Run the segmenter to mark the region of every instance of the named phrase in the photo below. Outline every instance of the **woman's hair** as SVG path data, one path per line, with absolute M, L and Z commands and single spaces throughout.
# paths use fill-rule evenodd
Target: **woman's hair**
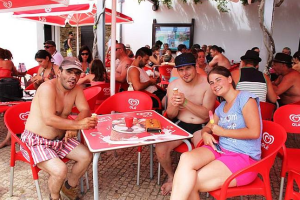
M 88 56 L 87 62 L 90 63 L 93 59 L 92 58 L 92 54 L 88 46 L 85 45 L 80 48 L 78 58 L 80 62 L 83 62 L 81 55 L 81 54 L 83 51 L 87 51 L 89 55 Z
M 91 68 L 91 74 L 94 74 L 95 76 L 93 80 L 94 81 L 107 81 L 107 75 L 106 70 L 101 60 L 97 59 L 95 59 L 92 61 Z
M 226 68 L 222 66 L 217 66 L 215 67 L 208 73 L 207 78 L 208 84 L 209 82 L 209 78 L 210 74 L 218 74 L 228 78 L 228 77 L 232 77 L 231 72 Z M 235 83 L 232 78 L 232 84 L 233 88 L 237 88 L 236 87 Z
M 40 59 L 46 59 L 46 57 L 49 57 L 49 61 L 51 61 L 52 57 L 50 53 L 48 51 L 44 50 L 39 50 L 35 55 L 35 59 L 39 58 Z
M 222 53 L 224 52 L 225 54 L 225 50 L 221 47 L 216 46 L 218 45 L 214 45 L 209 48 L 215 51 L 219 51 L 217 52 Z
M 0 48 L 0 58 L 4 60 L 7 59 L 8 60 L 12 60 L 13 58 L 13 57 L 10 51 L 6 49 Z
M 294 53 L 293 58 L 297 58 L 300 62 L 300 51 L 296 51 L 298 52 Z

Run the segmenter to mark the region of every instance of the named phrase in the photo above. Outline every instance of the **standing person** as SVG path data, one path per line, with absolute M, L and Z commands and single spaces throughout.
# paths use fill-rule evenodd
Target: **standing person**
M 90 50 L 88 46 L 85 45 L 80 48 L 78 58 L 81 63 L 82 69 L 83 71 L 81 77 L 84 77 L 85 75 L 90 73 L 90 65 L 92 60 L 93 60 L 91 51 Z
M 189 199 L 200 199 L 199 192 L 209 192 L 220 188 L 229 176 L 238 171 L 251 165 L 261 159 L 261 141 L 262 123 L 259 106 L 259 100 L 251 93 L 244 91 L 239 91 L 234 89 L 234 83 L 231 77 L 229 70 L 224 67 L 217 66 L 208 74 L 208 80 L 211 90 L 217 95 L 225 99 L 216 110 L 214 116 L 214 123 L 209 122 L 200 132 L 205 145 L 188 152 L 182 154 L 175 175 L 171 196 L 171 200 L 178 199 L 182 200 Z M 230 183 L 230 187 L 246 185 L 255 180 L 257 173 L 249 172 L 238 177 Z M 224 154 L 217 152 L 214 143 L 217 143 L 213 135 L 219 136 L 219 145 Z
M 51 57 L 50 53 L 45 50 L 40 50 L 36 53 L 35 58 L 35 60 L 38 62 L 40 67 L 39 67 L 37 75 L 31 78 L 32 83 L 33 81 L 34 87 L 36 90 L 43 82 L 56 78 L 58 72 L 59 66 L 58 66 L 51 62 Z
M 73 49 L 72 47 L 73 33 L 70 31 L 68 35 L 68 38 L 66 42 L 67 46 L 66 44 L 65 47 L 67 53 L 67 57 L 73 57 L 72 53 Z
M 201 138 L 199 133 L 195 132 L 202 129 L 202 128 L 207 122 L 209 118 L 208 112 L 214 107 L 216 96 L 214 95 L 207 82 L 207 77 L 197 73 L 195 65 L 196 63 L 195 57 L 190 53 L 183 53 L 175 58 L 175 67 L 178 72 L 179 78 L 169 83 L 167 90 L 168 103 L 166 112 L 169 119 L 173 120 L 176 124 L 190 133 L 193 134 L 192 142 L 197 145 Z M 157 157 L 163 168 L 169 176 L 167 182 L 162 185 L 161 189 L 164 196 L 171 192 L 174 173 L 172 168 L 171 151 L 182 143 L 182 141 L 172 141 L 174 142 L 169 142 L 157 144 L 155 149 Z M 178 89 L 177 93 L 172 92 L 174 88 Z
M 261 62 L 261 58 L 259 56 L 258 52 L 257 52 L 253 50 L 248 50 L 245 54 L 245 55 L 241 57 L 242 65 L 241 63 L 242 68 L 232 71 L 232 77 L 236 85 L 236 89 L 238 90 L 247 91 L 252 93 L 256 95 L 259 99 L 259 101 L 265 102 L 268 100 L 273 103 L 275 103 L 277 99 L 277 96 L 274 91 L 270 78 L 266 75 L 261 72 L 257 69 L 258 63 Z
M 300 101 L 300 73 L 292 68 L 292 57 L 289 55 L 282 53 L 277 53 L 274 59 L 273 60 L 272 67 L 275 72 L 275 73 L 281 77 L 279 81 L 273 83 L 273 87 L 275 92 L 280 98 L 278 101 L 280 105 L 284 105 L 294 103 Z
M 116 73 L 115 77 L 116 81 L 121 82 L 119 83 L 124 83 L 126 80 L 128 66 L 129 67 L 133 61 L 131 58 L 130 59 L 126 53 L 126 49 L 124 44 L 122 43 L 117 43 L 116 46 L 116 59 L 120 60 L 119 61 L 116 67 Z
M 222 54 L 223 52 L 225 53 L 224 49 L 215 45 L 213 45 L 210 49 L 210 55 L 214 58 L 209 62 L 209 66 L 213 68 L 213 67 L 218 66 L 223 66 L 227 68 L 228 69 L 230 69 L 231 65 L 230 66 L 230 62 L 227 57 L 226 57 Z
M 25 126 L 25 129 L 21 136 L 21 139 L 31 151 L 34 162 L 39 168 L 50 174 L 48 181 L 48 185 L 50 193 L 50 199 L 59 199 L 61 194 L 64 198 L 71 199 L 79 199 L 75 187 L 77 186 L 79 178 L 84 174 L 92 160 L 92 156 L 87 147 L 80 143 L 75 139 L 78 130 L 94 128 L 97 124 L 97 118 L 91 117 L 90 109 L 80 86 L 75 86 L 78 80 L 82 71 L 79 62 L 75 61 L 75 58 L 65 58 L 58 73 L 58 78 L 49 81 L 42 84 L 36 94 L 32 102 L 29 116 Z M 76 161 L 67 179 L 68 169 L 67 165 L 60 159 L 65 158 Z M 74 104 L 80 112 L 75 120 L 68 119 Z M 28 160 L 27 152 L 21 149 L 24 156 Z
M 50 40 L 49 40 L 44 43 L 44 49 L 49 52 L 52 57 L 51 62 L 52 62 L 56 65 L 60 66 L 63 60 L 63 55 L 62 57 L 61 53 L 56 50 L 56 45 L 54 41 Z

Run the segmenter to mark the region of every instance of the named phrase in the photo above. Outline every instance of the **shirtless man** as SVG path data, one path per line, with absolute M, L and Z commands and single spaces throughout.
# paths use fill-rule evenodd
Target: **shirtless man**
M 75 61 L 75 58 L 68 58 L 64 59 L 60 68 L 57 78 L 43 83 L 39 88 L 32 102 L 30 113 L 24 131 L 21 136 L 22 140 L 31 151 L 34 162 L 39 168 L 47 172 L 50 176 L 48 181 L 48 185 L 50 193 L 50 199 L 60 199 L 60 194 L 67 199 L 79 199 L 75 188 L 80 177 L 84 174 L 92 160 L 92 155 L 87 148 L 75 139 L 78 130 L 93 128 L 97 125 L 97 118 L 91 117 L 90 109 L 80 86 L 75 86 L 80 77 L 82 70 L 79 62 Z M 75 163 L 67 180 L 65 181 L 68 171 L 67 165 L 61 159 L 65 157 L 76 162 Z M 68 117 L 74 104 L 80 112 L 75 120 L 68 119 Z M 26 151 L 22 149 L 23 156 L 28 158 Z
M 273 60 L 272 68 L 273 68 L 276 74 L 282 77 L 281 81 L 277 83 L 273 83 L 273 87 L 276 94 L 280 97 L 279 101 L 280 105 L 284 105 L 297 102 L 300 101 L 300 73 L 293 69 L 292 68 L 292 57 L 289 55 L 282 53 L 277 53 L 274 59 Z
M 227 68 L 228 69 L 230 69 L 231 65 L 230 66 L 230 61 L 221 53 L 225 52 L 224 49 L 215 45 L 213 45 L 210 49 L 210 54 L 213 58 L 209 63 L 209 65 L 211 68 L 215 66 L 223 66 Z
M 180 78 L 175 80 L 170 83 L 167 90 L 168 104 L 166 113 L 169 119 L 175 120 L 178 125 L 187 131 L 192 134 L 198 130 L 202 129 L 202 125 L 205 125 L 208 121 L 209 116 L 208 112 L 213 109 L 215 103 L 216 97 L 213 93 L 207 81 L 207 76 L 203 75 L 197 73 L 195 65 L 196 63 L 195 57 L 190 53 L 183 53 L 175 58 L 175 67 L 176 67 Z M 170 154 L 173 149 L 180 145 L 183 141 L 174 141 L 165 143 L 157 144 L 155 150 L 156 150 L 157 158 L 168 175 L 168 180 L 161 188 L 163 196 L 170 193 L 172 189 L 172 183 L 174 175 L 174 172 L 172 168 L 171 158 Z M 196 146 L 201 139 L 200 130 L 192 137 L 192 141 Z M 178 88 L 178 93 L 173 91 L 174 88 Z
M 128 68 L 131 64 L 133 60 L 129 58 L 127 54 L 126 55 L 126 50 L 125 45 L 121 43 L 117 43 L 116 46 L 116 59 L 119 59 L 119 62 L 117 66 L 116 67 L 116 78 L 115 76 L 116 81 L 121 82 L 119 83 L 123 83 L 126 81 L 127 71 Z

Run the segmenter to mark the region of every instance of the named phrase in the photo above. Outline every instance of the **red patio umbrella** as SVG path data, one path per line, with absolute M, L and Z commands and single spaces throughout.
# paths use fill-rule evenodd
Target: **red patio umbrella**
M 78 34 L 78 27 L 88 25 L 94 25 L 95 16 L 97 13 L 97 8 L 95 4 L 78 4 L 76 5 L 70 5 L 66 7 L 61 7 L 50 9 L 42 9 L 27 11 L 18 12 L 14 12 L 14 16 L 22 18 L 37 21 L 46 24 L 60 26 L 65 26 L 67 22 L 72 26 L 77 26 L 77 32 Z M 117 16 L 116 23 L 131 23 L 133 22 L 132 18 L 121 13 L 117 12 Z M 111 20 L 112 10 L 105 7 L 105 24 L 111 24 Z M 79 44 L 78 37 L 77 33 L 77 51 L 79 50 L 78 48 Z
M 29 10 L 45 8 L 50 8 L 66 6 L 69 4 L 69 0 L 0 0 L 0 12 L 12 12 L 25 10 Z

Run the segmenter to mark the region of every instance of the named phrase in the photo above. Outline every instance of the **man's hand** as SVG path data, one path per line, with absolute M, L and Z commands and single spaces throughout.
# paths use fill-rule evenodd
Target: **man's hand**
M 171 104 L 176 107 L 180 106 L 182 107 L 184 103 L 185 99 L 185 97 L 183 93 L 178 92 L 177 94 L 175 93 L 174 92 L 171 98 Z
M 92 129 L 96 127 L 98 122 L 98 119 L 95 117 L 89 117 L 85 118 L 77 122 L 79 123 L 81 127 L 80 129 Z
M 77 137 L 77 135 L 78 131 L 76 130 L 67 130 L 65 136 L 65 141 L 66 143 L 68 139 L 71 138 Z
M 156 85 L 157 83 L 157 78 L 150 77 L 150 80 L 149 80 L 151 84 L 152 85 Z

